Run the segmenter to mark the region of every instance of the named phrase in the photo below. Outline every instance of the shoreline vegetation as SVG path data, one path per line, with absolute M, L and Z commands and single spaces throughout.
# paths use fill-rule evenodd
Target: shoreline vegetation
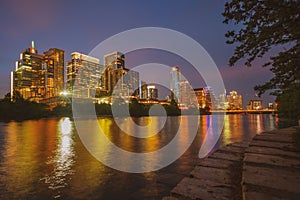
M 51 109 L 45 104 L 38 103 L 21 99 L 17 100 L 14 103 L 7 99 L 2 99 L 0 102 L 0 121 L 22 121 L 27 120 L 54 117 L 72 117 L 72 106 L 70 103 L 63 106 L 59 105 Z M 131 103 L 127 104 L 123 102 L 117 103 L 116 107 L 117 116 L 126 116 L 127 107 L 129 107 L 129 113 L 131 117 L 136 117 L 149 116 L 149 110 L 152 115 L 157 115 L 157 116 L 165 114 L 169 116 L 190 115 L 208 115 L 212 114 L 208 108 L 204 109 L 191 108 L 187 110 L 180 110 L 176 104 L 174 103 L 170 105 L 162 105 L 165 111 L 165 113 L 160 110 L 153 111 L 152 113 L 150 109 L 152 105 L 147 105 L 139 103 L 136 100 Z M 98 117 L 106 116 L 108 117 L 112 117 L 112 106 L 109 104 L 95 104 L 95 112 Z M 85 103 L 81 103 L 80 107 L 85 107 Z
M 26 100 L 19 98 L 12 101 L 8 98 L 3 98 L 5 99 L 0 99 L 0 122 L 34 120 L 38 119 L 47 118 L 68 117 L 73 118 L 72 108 L 72 104 L 68 103 L 64 105 L 59 105 L 51 109 L 48 105 Z M 160 105 L 162 109 L 151 109 L 152 105 L 147 105 L 139 103 L 136 99 L 133 99 L 131 103 L 128 104 L 123 101 L 119 99 L 119 100 L 113 103 L 118 114 L 112 114 L 112 106 L 109 104 L 95 104 L 95 112 L 97 117 L 127 117 L 126 113 L 129 106 L 129 115 L 132 117 L 138 117 L 149 116 L 149 112 L 151 116 L 160 116 L 165 115 L 169 116 L 192 115 L 212 115 L 224 114 L 224 112 L 211 112 L 209 108 L 202 109 L 195 108 L 191 108 L 187 110 L 180 110 L 177 105 L 175 101 L 172 101 L 170 105 Z M 278 124 L 280 128 L 292 126 L 297 124 L 297 119 L 293 120 L 280 117 L 280 112 L 279 115 L 279 120 Z M 80 102 L 79 105 L 81 107 L 85 107 L 87 102 Z M 83 117 L 85 116 L 90 116 L 90 113 L 82 113 Z M 227 111 L 226 114 L 238 114 L 238 113 Z M 261 114 L 259 111 L 251 113 L 254 114 Z M 243 112 L 239 114 L 248 114 Z
M 0 121 L 4 122 L 11 121 L 20 121 L 36 119 L 58 117 L 73 117 L 72 110 L 72 104 L 59 105 L 51 109 L 48 105 L 22 99 L 19 99 L 13 102 L 8 99 L 0 99 Z M 161 115 L 165 113 L 160 111 L 151 113 L 151 106 L 138 103 L 137 101 L 132 101 L 134 102 L 128 104 L 122 103 L 117 104 L 116 108 L 117 110 L 117 116 L 126 116 L 125 111 L 129 105 L 129 113 L 131 117 L 136 117 L 149 116 L 149 110 L 152 115 Z M 170 104 L 172 105 L 163 105 L 165 112 L 168 116 L 191 115 L 195 115 L 199 114 L 204 115 L 211 114 L 209 109 L 201 109 L 199 110 L 195 108 L 183 111 L 180 110 L 177 105 Z M 112 106 L 109 104 L 94 104 L 97 117 L 112 117 Z M 80 106 L 84 107 L 86 103 L 81 103 Z M 82 115 L 86 115 L 83 112 Z
M 68 117 L 73 119 L 72 106 L 71 102 L 65 105 L 59 105 L 51 109 L 48 105 L 26 100 L 22 99 L 18 99 L 13 102 L 6 98 L 0 100 L 0 122 L 4 122 L 17 121 L 19 122 L 27 120 L 36 120 L 44 118 L 53 118 Z M 169 116 L 192 115 L 208 115 L 231 114 L 263 114 L 259 111 L 250 113 L 242 112 L 243 113 L 229 112 L 211 112 L 209 108 L 203 109 L 192 108 L 188 110 L 180 110 L 175 102 L 168 105 L 161 105 L 165 111 L 165 113 L 158 109 L 154 112 L 150 109 L 152 105 L 147 105 L 139 103 L 135 100 L 128 104 L 123 102 L 119 102 L 119 105 L 116 106 L 117 110 L 117 115 L 112 113 L 112 106 L 109 104 L 95 104 L 95 112 L 97 117 L 124 117 L 128 116 L 125 111 L 129 106 L 129 113 L 130 117 L 140 117 L 149 116 L 149 111 L 151 116 L 160 116 L 165 115 Z M 296 118 L 292 119 L 284 117 L 280 111 L 273 113 L 275 112 L 265 113 L 266 114 L 278 114 L 279 119 L 278 122 L 278 128 L 285 128 L 297 125 L 298 121 Z M 80 106 L 84 107 L 86 103 L 81 103 Z M 90 116 L 90 114 L 86 112 L 86 116 Z M 85 113 L 82 113 L 84 118 Z

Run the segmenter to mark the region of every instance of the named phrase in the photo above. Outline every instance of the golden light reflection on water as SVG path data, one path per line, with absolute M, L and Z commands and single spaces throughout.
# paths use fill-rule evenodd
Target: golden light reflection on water
M 223 142 L 226 144 L 232 143 L 232 142 L 241 140 L 243 135 L 243 130 L 242 132 L 243 127 L 241 126 L 242 122 L 242 115 L 225 115 L 224 125 L 223 132 Z
M 51 166 L 54 169 L 42 179 L 45 183 L 49 185 L 49 189 L 56 191 L 57 189 L 65 187 L 68 183 L 68 176 L 74 173 L 73 172 L 72 167 L 74 163 L 74 158 L 75 154 L 73 144 L 73 137 L 74 133 L 72 130 L 72 126 L 71 122 L 69 118 L 61 118 L 58 123 L 56 128 L 57 140 L 57 147 L 55 151 L 53 156 L 48 157 L 46 164 Z M 56 198 L 61 196 L 58 191 L 54 197 Z
M 71 122 L 69 118 L 64 118 L 60 120 L 59 123 L 60 133 L 61 131 L 62 135 L 66 135 L 70 134 L 72 130 L 72 126 Z
M 123 188 L 131 184 L 139 184 L 134 182 L 132 176 L 119 173 L 108 168 L 92 157 L 81 143 L 74 126 L 74 122 L 67 118 L 60 119 L 48 119 L 19 122 L 9 122 L 4 126 L 0 124 L 0 134 L 3 134 L 2 140 L 0 136 L 0 148 L 2 157 L 0 157 L 0 183 L 0 192 L 8 199 L 27 199 L 36 198 L 43 199 L 43 197 L 50 198 L 63 198 L 65 197 L 63 192 L 67 192 L 69 198 L 87 199 L 88 198 L 101 198 L 101 194 L 100 190 L 109 193 L 110 188 L 118 189 L 121 193 Z M 168 143 L 174 136 L 177 131 L 180 124 L 182 123 L 181 135 L 178 144 L 178 148 L 182 148 L 183 144 L 187 142 L 190 134 L 191 126 L 188 115 L 179 117 L 169 117 L 164 128 L 157 134 L 145 139 L 137 139 L 124 133 L 117 127 L 112 118 L 100 118 L 96 121 L 101 127 L 109 140 L 126 150 L 137 152 L 150 152 L 159 149 Z M 252 137 L 257 133 L 271 129 L 276 128 L 276 116 L 266 115 L 240 115 L 226 115 L 221 143 L 226 144 L 234 142 L 238 142 Z M 199 150 L 199 145 L 205 136 L 208 126 L 213 125 L 212 116 L 207 115 L 205 116 L 200 116 L 199 133 L 194 148 L 188 152 L 182 163 L 187 163 L 190 159 L 190 154 L 197 154 Z M 105 142 L 101 141 L 96 134 L 95 137 L 91 139 L 97 151 L 102 154 L 111 159 L 111 151 Z M 157 127 L 160 122 L 160 117 L 148 117 L 135 119 L 137 124 L 147 124 L 150 119 Z M 82 122 L 86 125 L 87 134 L 92 131 L 98 131 L 98 129 L 92 127 L 93 122 L 87 121 Z M 155 174 L 147 173 L 143 176 L 148 180 L 155 180 Z M 154 129 L 149 128 L 145 135 L 151 135 Z M 124 164 L 130 161 L 120 158 Z M 156 162 L 161 158 L 153 158 L 152 162 Z M 133 131 L 135 131 L 132 127 L 128 127 Z
M 23 199 L 28 198 L 28 194 L 34 190 L 35 183 L 40 181 L 40 177 L 38 175 L 42 170 L 41 163 L 44 163 L 44 158 L 52 155 L 52 150 L 55 150 L 55 138 L 52 136 L 56 134 L 56 129 L 52 129 L 53 125 L 56 126 L 57 122 L 54 120 L 32 120 L 34 121 L 16 122 L 12 122 L 8 123 L 4 133 L 0 133 L 5 135 L 5 141 L 0 145 L 3 145 L 3 159 L 0 164 L 1 168 L 0 176 L 3 171 L 6 175 L 5 177 L 1 176 L 1 182 L 5 183 L 7 192 L 16 195 L 11 198 Z

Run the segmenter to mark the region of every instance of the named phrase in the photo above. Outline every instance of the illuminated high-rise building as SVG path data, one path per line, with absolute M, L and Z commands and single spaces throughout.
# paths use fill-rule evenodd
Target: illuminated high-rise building
M 97 89 L 102 89 L 100 84 L 102 67 L 100 65 L 100 59 L 96 58 L 77 52 L 73 52 L 71 55 L 71 60 L 67 62 L 67 87 L 69 91 L 73 94 L 73 97 L 84 98 L 90 98 L 94 97 Z M 76 80 L 76 85 L 74 85 Z
M 157 100 L 158 98 L 158 89 L 153 85 L 147 85 L 147 98 L 145 99 L 152 100 Z
M 204 108 L 208 106 L 207 105 L 206 93 L 204 88 L 195 88 L 194 91 L 198 104 L 199 109 L 200 108 Z
M 33 40 L 31 46 L 20 53 L 20 59 L 16 63 L 15 70 L 11 74 L 11 95 L 13 95 L 14 91 L 18 91 L 23 98 L 25 99 L 37 101 L 41 100 L 45 95 L 45 71 L 42 67 L 43 60 L 43 56 L 37 53 Z
M 31 100 L 39 102 L 47 98 L 58 96 L 64 87 L 64 51 L 56 48 L 52 48 L 47 51 L 42 55 L 38 54 L 38 52 L 35 46 L 33 40 L 30 47 L 20 53 L 20 59 L 16 63 L 16 68 L 11 74 L 11 95 L 13 95 L 15 91 L 19 92 L 24 99 Z
M 228 96 L 227 94 L 227 97 L 228 109 L 233 110 L 242 109 L 242 95 L 238 94 L 237 91 L 233 90 L 233 92 L 232 90 Z
M 64 89 L 64 51 L 60 49 L 56 48 L 52 48 L 45 52 L 44 53 L 43 60 L 43 64 L 42 68 L 45 70 L 46 90 L 46 98 L 49 98 L 59 96 L 60 94 Z
M 140 81 L 139 90 L 139 99 L 147 99 L 147 86 L 146 82 L 142 81 Z
M 180 83 L 181 75 L 179 67 L 175 66 L 173 67 L 172 68 L 172 69 L 170 73 L 171 77 L 170 82 L 171 98 L 177 101 L 181 100 L 180 99 Z
M 104 66 L 112 66 L 113 69 L 120 69 L 118 68 L 122 69 L 125 68 L 125 55 L 123 53 L 115 51 L 116 52 L 114 52 L 104 55 Z
M 219 107 L 218 102 L 216 96 L 212 87 L 208 86 L 204 87 L 204 88 L 206 96 L 206 107 L 209 107 L 211 109 L 218 109 Z
M 137 97 L 139 93 L 139 72 L 133 70 L 129 70 L 125 68 L 126 72 L 126 73 L 124 77 L 124 82 L 127 86 L 129 91 L 129 95 L 131 96 L 135 96 Z
M 180 100 L 179 98 L 180 106 L 183 107 L 188 107 L 197 105 L 197 99 L 195 95 L 195 93 L 191 86 L 187 80 L 182 80 L 180 84 Z
M 262 100 L 250 100 L 247 106 L 247 109 L 250 110 L 262 110 L 263 108 Z
M 105 91 L 109 94 L 113 94 L 117 96 L 127 97 L 135 95 L 135 91 L 137 91 L 139 86 L 139 73 L 135 71 L 125 68 L 125 55 L 117 51 L 104 55 L 104 66 L 102 83 Z

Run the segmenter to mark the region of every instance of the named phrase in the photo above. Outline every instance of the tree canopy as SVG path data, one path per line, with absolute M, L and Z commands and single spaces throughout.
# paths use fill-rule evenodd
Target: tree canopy
M 274 73 L 274 77 L 263 85 L 257 86 L 254 88 L 259 92 L 259 96 L 268 90 L 273 89 L 273 94 L 277 95 L 286 89 L 299 82 L 300 78 L 300 33 L 299 29 L 300 25 L 300 0 L 257 0 L 253 1 L 243 0 L 233 0 L 226 3 L 223 15 L 225 17 L 224 24 L 234 23 L 236 30 L 230 30 L 224 35 L 228 38 L 227 43 L 236 45 L 233 56 L 229 59 L 229 65 L 232 66 L 239 60 L 245 59 L 245 65 L 250 66 L 255 59 L 262 57 L 274 47 L 281 45 L 283 50 L 275 56 L 270 58 L 270 60 L 262 66 L 271 66 L 270 70 Z

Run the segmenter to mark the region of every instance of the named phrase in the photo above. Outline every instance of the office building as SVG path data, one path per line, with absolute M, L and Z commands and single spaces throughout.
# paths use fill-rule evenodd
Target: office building
M 138 97 L 139 91 L 139 72 L 133 70 L 129 70 L 125 68 L 126 74 L 125 72 L 124 80 L 124 84 L 127 85 L 129 91 L 129 95 L 131 96 Z
M 185 80 L 180 83 L 180 96 L 179 103 L 180 101 L 180 106 L 188 108 L 189 107 L 192 105 L 196 105 L 197 101 L 195 95 L 195 94 L 188 81 Z
M 233 90 L 233 92 L 232 90 L 228 96 L 227 94 L 227 102 L 228 106 L 227 109 L 232 110 L 237 110 L 242 109 L 242 95 L 238 94 L 237 91 Z
M 146 99 L 147 97 L 147 86 L 146 82 L 140 80 L 139 85 L 139 99 Z
M 198 104 L 199 109 L 200 108 L 204 108 L 208 106 L 207 105 L 206 93 L 204 88 L 195 88 L 194 91 Z
M 173 66 L 171 71 L 170 74 L 171 77 L 170 82 L 171 98 L 172 99 L 176 100 L 178 102 L 180 99 L 180 83 L 181 75 L 179 67 L 175 66 Z
M 117 51 L 104 55 L 104 64 L 103 77 L 102 81 L 103 89 L 108 93 L 106 94 L 111 94 L 114 96 L 118 96 L 122 97 L 129 98 L 132 96 L 137 96 L 138 94 L 139 82 L 139 73 L 135 71 L 125 68 L 125 55 Z
M 20 57 L 16 64 L 15 70 L 11 72 L 11 92 L 12 98 L 15 91 L 19 92 L 24 99 L 38 102 L 42 102 L 46 99 L 49 98 L 57 97 L 64 88 L 64 51 L 56 48 L 52 48 L 42 54 L 44 55 L 39 54 L 34 44 L 34 41 L 32 41 L 31 46 L 20 53 Z
M 158 89 L 153 85 L 147 85 L 147 98 L 145 99 L 152 100 L 158 100 Z
M 217 99 L 216 98 L 213 90 L 212 87 L 208 86 L 204 87 L 206 98 L 206 107 L 211 108 L 209 109 L 214 109 L 218 108 L 217 101 Z
M 102 90 L 101 79 L 102 68 L 100 65 L 100 59 L 96 58 L 77 52 L 73 52 L 71 55 L 71 60 L 67 62 L 67 86 L 68 90 L 72 93 L 73 97 L 82 98 L 91 98 L 95 97 L 96 91 L 98 89 Z
M 247 108 L 249 110 L 261 110 L 263 109 L 262 100 L 250 100 L 248 105 Z
M 115 51 L 116 52 L 114 52 L 104 55 L 104 66 L 112 66 L 113 69 L 125 68 L 125 55 L 123 53 Z
M 45 97 L 45 72 L 42 66 L 43 60 L 43 56 L 39 54 L 35 46 L 33 40 L 31 46 L 20 53 L 20 57 L 16 64 L 15 70 L 11 74 L 11 95 L 13 95 L 14 91 L 18 91 L 23 98 L 29 100 L 38 101 Z
M 38 54 L 38 52 L 35 46 L 33 40 L 31 46 L 20 53 L 20 59 L 16 63 L 16 68 L 11 74 L 11 95 L 13 95 L 14 91 L 18 91 L 23 98 L 25 99 L 39 102 L 47 98 L 51 98 L 59 95 L 59 93 L 63 90 L 64 86 L 64 51 L 56 48 L 52 48 L 47 51 L 42 55 Z
M 45 98 L 49 98 L 59 96 L 60 94 L 64 89 L 64 51 L 60 49 L 56 48 L 52 48 L 45 52 L 44 52 L 42 69 L 43 68 L 45 71 L 45 80 L 46 94 Z

